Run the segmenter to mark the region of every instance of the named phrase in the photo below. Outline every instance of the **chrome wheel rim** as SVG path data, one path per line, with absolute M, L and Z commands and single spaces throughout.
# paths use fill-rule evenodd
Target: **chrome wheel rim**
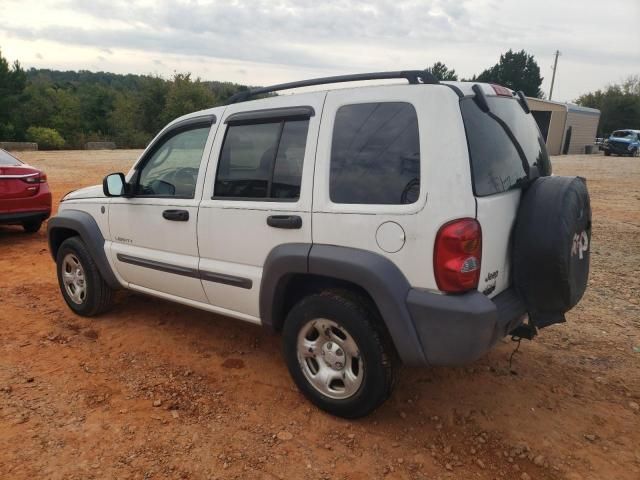
M 63 259 L 61 269 L 63 283 L 68 297 L 75 303 L 79 305 L 83 303 L 86 298 L 87 289 L 86 284 L 84 268 L 76 255 L 69 253 Z
M 361 357 L 359 348 L 352 336 L 334 321 L 320 318 L 311 320 L 305 324 L 298 334 L 297 347 L 297 356 L 300 367 L 309 384 L 318 392 L 332 399 L 346 399 L 356 394 L 363 383 L 365 365 Z

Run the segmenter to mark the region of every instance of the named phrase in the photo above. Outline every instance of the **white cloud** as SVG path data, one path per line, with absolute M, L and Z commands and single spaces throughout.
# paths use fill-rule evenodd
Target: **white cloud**
M 562 50 L 554 98 L 568 101 L 583 93 L 640 71 L 640 3 L 636 0 L 611 0 L 605 5 L 595 0 L 577 2 L 474 0 L 381 0 L 359 1 L 337 0 L 275 0 L 187 1 L 171 0 L 132 2 L 121 0 L 68 1 L 4 0 L 3 21 L 0 25 L 0 44 L 6 57 L 12 54 L 28 66 L 45 66 L 51 68 L 86 68 L 100 54 L 100 68 L 117 72 L 164 73 L 187 70 L 204 78 L 262 84 L 304 78 L 308 76 L 390 69 L 423 68 L 437 60 L 443 61 L 464 76 L 470 76 L 495 63 L 501 53 L 509 49 L 524 49 L 536 56 L 545 80 L 542 87 L 548 91 L 553 51 Z

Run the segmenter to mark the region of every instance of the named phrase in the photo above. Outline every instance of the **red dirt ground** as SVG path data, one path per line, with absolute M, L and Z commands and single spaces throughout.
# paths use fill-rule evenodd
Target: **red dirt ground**
M 338 420 L 312 407 L 294 387 L 281 357 L 279 338 L 248 324 L 155 299 L 121 292 L 114 310 L 94 321 L 71 314 L 58 291 L 54 265 L 48 252 L 44 227 L 37 235 L 24 234 L 17 226 L 0 228 L 0 479 L 156 479 L 167 478 L 206 479 L 225 478 L 290 479 L 640 479 L 640 160 L 597 156 L 555 157 L 555 173 L 585 175 L 592 196 L 594 219 L 590 286 L 583 301 L 568 316 L 568 323 L 543 330 L 534 342 L 523 342 L 514 358 L 514 375 L 509 370 L 509 357 L 516 344 L 507 339 L 481 361 L 464 368 L 403 369 L 393 397 L 374 414 L 358 421 Z M 100 182 L 105 173 L 128 170 L 138 151 L 108 152 L 24 152 L 18 156 L 47 171 L 56 201 L 71 189 Z

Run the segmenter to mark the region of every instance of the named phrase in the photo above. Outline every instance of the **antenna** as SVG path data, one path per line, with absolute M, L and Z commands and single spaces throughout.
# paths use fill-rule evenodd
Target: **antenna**
M 552 98 L 553 91 L 555 80 L 556 72 L 557 68 L 558 58 L 561 54 L 558 49 L 557 51 L 556 49 L 554 64 L 552 68 L 553 72 L 552 77 L 550 91 L 549 96 L 549 100 L 553 99 Z

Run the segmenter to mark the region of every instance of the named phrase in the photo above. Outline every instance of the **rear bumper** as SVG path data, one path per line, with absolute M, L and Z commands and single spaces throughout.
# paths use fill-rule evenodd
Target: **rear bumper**
M 443 295 L 421 290 L 411 289 L 407 297 L 407 305 L 424 351 L 429 365 L 459 365 L 471 362 L 481 357 L 499 340 L 523 322 L 526 317 L 526 308 L 512 288 L 499 294 L 492 299 L 477 291 L 456 295 Z
M 44 221 L 51 215 L 52 205 L 52 196 L 47 183 L 40 184 L 38 192 L 33 196 L 22 198 L 12 198 L 0 200 L 0 224 L 18 224 L 26 221 L 39 220 Z
M 43 221 L 47 219 L 51 215 L 51 210 L 46 210 L 44 211 L 25 211 L 6 213 L 0 213 L 0 224 L 18 224 L 29 221 Z

